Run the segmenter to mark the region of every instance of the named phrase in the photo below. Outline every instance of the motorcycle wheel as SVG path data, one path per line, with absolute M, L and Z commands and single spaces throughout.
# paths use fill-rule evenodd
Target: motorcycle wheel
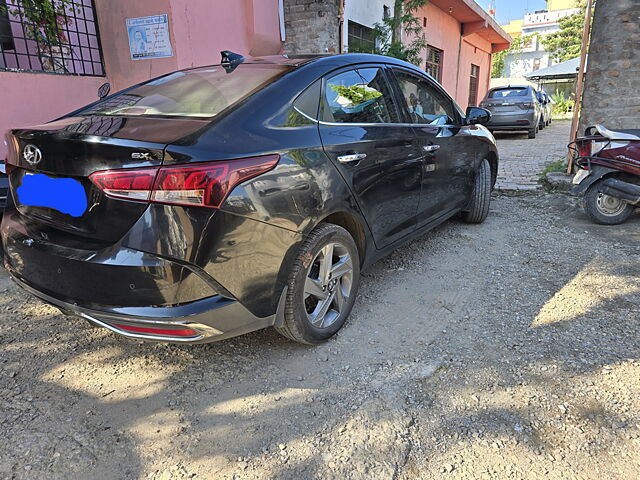
M 583 201 L 583 207 L 588 217 L 595 223 L 605 225 L 615 225 L 623 223 L 631 216 L 634 211 L 635 207 L 617 198 L 599 192 L 599 187 L 602 182 L 602 179 L 589 187 L 584 196 Z

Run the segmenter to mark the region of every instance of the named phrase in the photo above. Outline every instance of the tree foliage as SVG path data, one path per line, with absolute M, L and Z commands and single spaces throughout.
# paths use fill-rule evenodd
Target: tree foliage
M 581 51 L 581 45 L 586 16 L 586 2 L 582 0 L 578 4 L 580 11 L 572 15 L 563 18 L 559 20 L 559 24 L 560 30 L 542 37 L 542 41 L 545 48 L 554 60 L 561 62 L 574 58 L 580 55 Z
M 24 26 L 27 37 L 37 42 L 38 46 L 45 45 L 57 45 L 66 43 L 67 41 L 63 31 L 64 26 L 70 23 L 67 12 L 81 8 L 74 4 L 72 0 L 18 0 L 17 6 L 8 5 L 4 2 L 0 2 L 0 12 L 6 12 L 17 17 L 22 16 L 25 24 Z
M 422 62 L 421 54 L 427 46 L 421 23 L 419 19 L 415 17 L 415 12 L 420 8 L 426 5 L 428 0 L 394 0 L 394 15 L 390 16 L 375 24 L 372 33 L 372 39 L 374 43 L 374 47 L 359 43 L 349 45 L 349 52 L 364 52 L 390 56 L 407 61 L 419 66 Z M 403 35 L 407 42 L 402 41 Z

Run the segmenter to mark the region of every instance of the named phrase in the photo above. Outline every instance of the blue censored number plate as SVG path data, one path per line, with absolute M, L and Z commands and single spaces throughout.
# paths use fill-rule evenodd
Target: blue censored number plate
M 79 181 L 69 178 L 53 178 L 43 174 L 26 174 L 23 178 L 22 183 L 16 190 L 19 202 L 24 206 L 45 207 L 54 209 L 74 217 L 79 217 L 83 215 L 87 208 L 87 199 L 84 187 Z

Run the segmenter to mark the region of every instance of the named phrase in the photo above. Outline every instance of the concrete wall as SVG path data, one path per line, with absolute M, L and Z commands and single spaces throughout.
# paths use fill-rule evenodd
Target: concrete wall
M 294 54 L 339 53 L 339 22 L 340 0 L 284 0 L 284 9 L 286 38 L 284 48 L 285 53 Z
M 43 123 L 96 100 L 98 86 L 107 81 L 111 83 L 114 92 L 153 77 L 181 68 L 219 63 L 221 50 L 230 50 L 247 55 L 270 55 L 282 53 L 277 0 L 96 0 L 96 14 L 100 31 L 106 73 L 105 77 L 84 77 L 38 73 L 0 72 L 0 137 L 10 128 Z M 169 15 L 170 33 L 174 56 L 169 58 L 137 60 L 131 60 L 126 28 L 126 19 L 165 13 Z M 0 141 L 0 159 L 6 152 L 4 141 Z
M 609 128 L 640 128 L 640 50 L 638 46 L 640 42 L 640 3 L 636 0 L 599 0 L 596 5 L 589 55 L 579 134 L 586 126 L 601 122 Z

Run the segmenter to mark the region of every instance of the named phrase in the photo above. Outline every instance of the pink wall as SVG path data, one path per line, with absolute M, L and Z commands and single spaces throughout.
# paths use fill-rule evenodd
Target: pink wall
M 84 77 L 37 73 L 22 73 L 0 72 L 0 105 L 2 105 L 0 112 L 0 158 L 4 158 L 6 151 L 4 140 L 4 132 L 10 128 L 33 125 L 46 122 L 98 99 L 97 90 L 100 85 L 106 81 L 104 77 Z
M 425 29 L 426 38 L 429 45 L 444 51 L 441 85 L 456 99 L 455 95 L 457 83 L 457 68 L 459 57 L 461 24 L 452 17 L 438 8 L 429 3 L 427 5 L 419 15 L 427 18 L 427 25 Z M 423 58 L 427 57 L 425 52 Z M 422 65 L 424 68 L 424 60 Z
M 121 0 L 96 0 L 97 17 L 100 29 L 105 67 L 108 79 L 112 86 L 112 91 L 117 91 L 150 78 L 164 74 L 177 69 L 176 50 L 176 37 L 173 31 L 171 37 L 174 53 L 174 57 L 138 60 L 131 60 L 126 25 L 126 19 L 161 14 L 171 14 L 171 0 L 137 0 L 133 1 Z M 175 30 L 175 23 L 170 15 L 169 21 L 171 30 Z
M 491 64 L 490 43 L 476 35 L 471 35 L 463 40 L 460 58 L 460 63 L 458 88 L 456 94 L 456 99 L 461 107 L 466 108 L 468 103 L 470 82 L 471 68 L 472 63 L 480 67 L 477 104 L 482 100 L 489 88 L 490 68 Z
M 427 17 L 425 32 L 426 40 L 429 45 L 444 51 L 441 84 L 464 110 L 468 105 L 471 64 L 478 65 L 480 69 L 480 75 L 478 91 L 478 103 L 489 88 L 489 79 L 492 44 L 477 34 L 472 34 L 465 37 L 462 36 L 462 24 L 452 16 L 431 3 L 429 3 L 415 14 L 418 18 Z M 425 51 L 423 58 L 427 57 Z
M 282 50 L 279 27 L 278 0 L 96 0 L 96 11 L 101 37 L 106 73 L 106 77 L 86 77 L 33 73 L 0 72 L 0 138 L 9 128 L 43 123 L 96 100 L 98 86 L 107 81 L 111 83 L 114 92 L 153 77 L 175 70 L 195 66 L 219 63 L 221 50 L 231 50 L 246 55 L 258 56 L 280 54 Z M 156 14 L 168 14 L 174 56 L 169 58 L 137 60 L 131 60 L 126 27 L 126 19 Z M 0 141 L 0 159 L 5 155 L 4 141 Z

